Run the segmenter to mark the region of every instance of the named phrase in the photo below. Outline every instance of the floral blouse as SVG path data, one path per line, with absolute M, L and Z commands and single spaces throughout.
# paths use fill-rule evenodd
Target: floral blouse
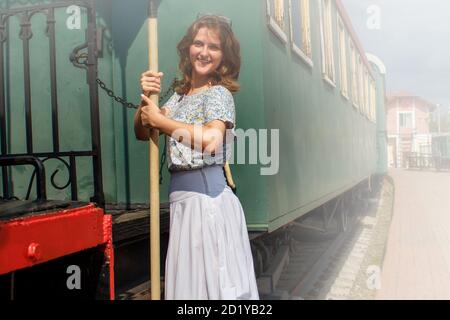
M 173 95 L 164 106 L 169 110 L 168 117 L 177 121 L 189 124 L 203 125 L 215 120 L 221 120 L 225 122 L 227 126 L 226 135 L 223 148 L 214 155 L 206 155 L 183 144 L 171 137 L 166 137 L 168 165 L 170 172 L 192 170 L 207 166 L 218 164 L 223 165 L 224 161 L 229 161 L 231 154 L 231 149 L 234 137 L 235 113 L 234 99 L 230 91 L 224 87 L 219 86 L 213 86 L 198 93 L 188 96 L 175 93 Z

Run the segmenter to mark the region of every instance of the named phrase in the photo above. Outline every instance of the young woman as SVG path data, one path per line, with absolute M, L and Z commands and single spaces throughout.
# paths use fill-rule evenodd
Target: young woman
M 240 69 L 240 47 L 226 18 L 215 16 L 203 16 L 193 23 L 177 47 L 180 58 L 179 68 L 183 76 L 174 94 L 162 109 L 158 109 L 147 96 L 153 93 L 159 93 L 162 74 L 148 71 L 141 76 L 142 103 L 135 117 L 135 130 L 138 140 L 148 140 L 150 127 L 156 128 L 167 136 L 168 163 L 171 174 L 169 197 L 171 215 L 169 244 L 166 263 L 165 299 L 259 299 L 244 212 L 240 202 L 227 185 L 222 169 L 225 161 L 229 158 L 235 120 L 235 108 L 232 94 L 239 90 L 238 78 Z

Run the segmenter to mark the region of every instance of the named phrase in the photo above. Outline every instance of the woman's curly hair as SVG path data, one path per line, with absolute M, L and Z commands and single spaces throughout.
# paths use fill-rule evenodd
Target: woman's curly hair
M 241 63 L 240 49 L 240 45 L 233 32 L 230 23 L 226 21 L 221 17 L 213 15 L 209 15 L 197 19 L 189 28 L 186 34 L 177 46 L 178 54 L 180 58 L 179 67 L 183 78 L 176 83 L 175 91 L 179 94 L 186 94 L 191 89 L 192 71 L 192 67 L 190 59 L 190 47 L 199 30 L 204 27 L 217 32 L 221 42 L 221 48 L 223 55 L 222 62 L 214 73 L 211 80 L 211 85 L 221 85 L 228 89 L 231 93 L 239 92 L 240 86 L 237 80 L 239 76 Z

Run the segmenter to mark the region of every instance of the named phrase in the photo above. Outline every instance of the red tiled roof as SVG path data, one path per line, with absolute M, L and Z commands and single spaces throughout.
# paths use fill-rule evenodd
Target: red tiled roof
M 432 112 L 436 107 L 436 104 L 429 101 L 419 96 L 407 91 L 399 91 L 397 92 L 392 92 L 387 94 L 387 100 L 389 101 L 393 100 L 397 98 L 416 98 L 416 99 L 421 101 L 431 109 Z

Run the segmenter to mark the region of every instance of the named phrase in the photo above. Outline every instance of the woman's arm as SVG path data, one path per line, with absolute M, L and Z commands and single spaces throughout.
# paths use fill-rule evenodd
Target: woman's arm
M 134 116 L 134 125 L 135 135 L 138 140 L 144 141 L 148 141 L 150 137 L 150 131 L 148 127 L 144 127 L 142 124 L 141 115 L 143 104 L 142 102 Z M 161 109 L 160 107 L 161 113 L 165 116 L 167 116 L 169 111 L 166 107 L 162 107 Z M 160 132 L 160 135 L 164 133 Z
M 170 119 L 162 115 L 155 126 L 162 132 L 189 147 L 207 154 L 213 154 L 217 152 L 222 145 L 223 138 L 226 128 L 225 123 L 219 120 L 215 120 L 205 125 L 195 125 L 187 124 Z
M 204 153 L 213 154 L 222 147 L 223 138 L 225 133 L 226 127 L 225 123 L 220 120 L 216 120 L 204 125 L 193 125 L 184 123 L 167 118 L 166 115 L 159 111 L 159 110 L 148 97 L 142 96 L 143 102 L 140 109 L 141 125 L 144 123 L 175 139 L 185 145 L 193 149 L 200 150 Z

